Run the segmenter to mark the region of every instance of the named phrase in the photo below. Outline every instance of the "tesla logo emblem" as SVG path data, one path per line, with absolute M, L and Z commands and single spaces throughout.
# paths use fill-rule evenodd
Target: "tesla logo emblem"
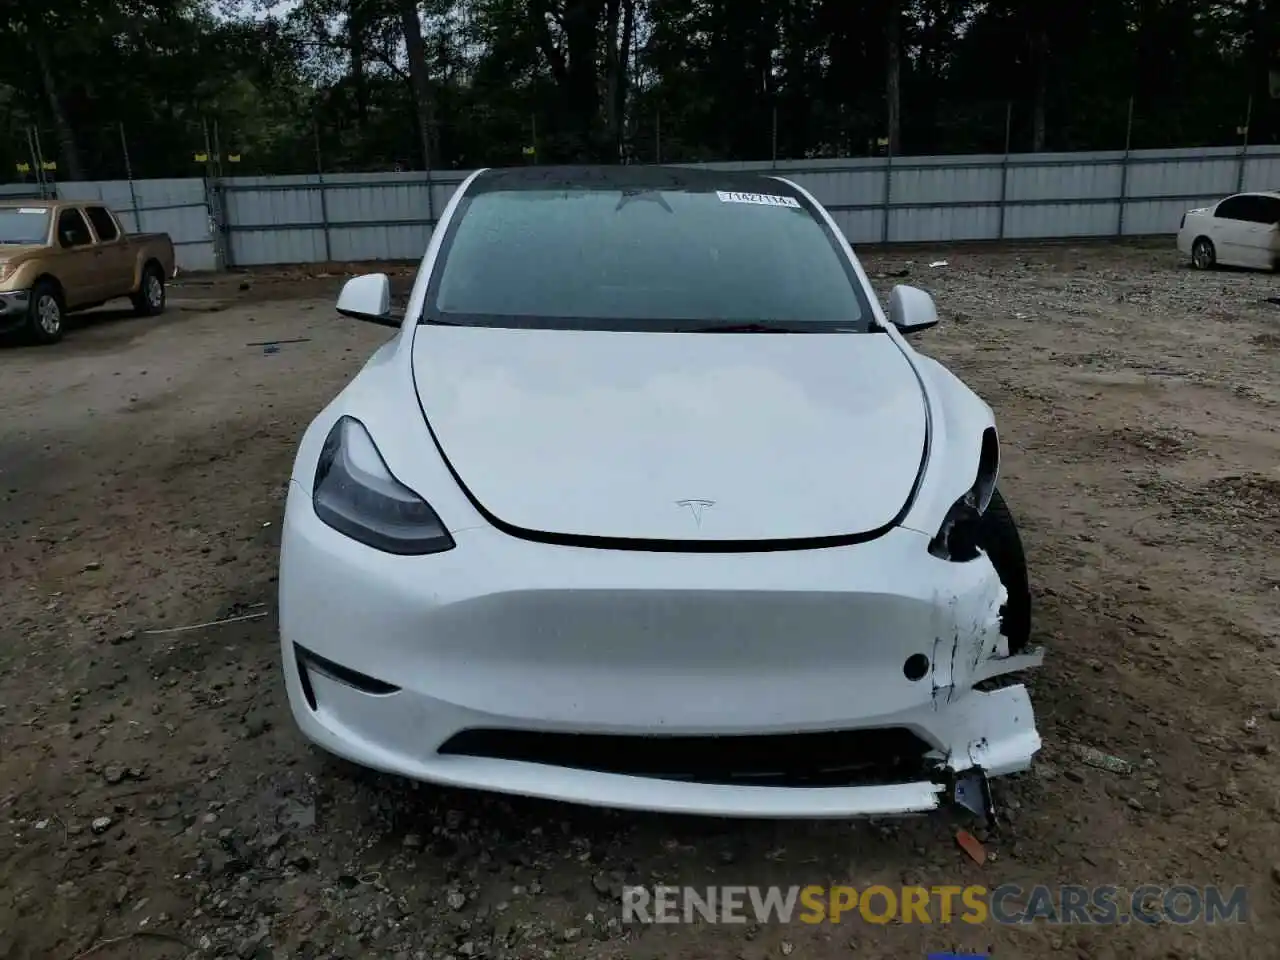
M 685 500 L 675 501 L 677 506 L 689 509 L 698 527 L 700 528 L 703 514 L 705 510 L 715 505 L 715 501 L 700 499 L 687 499 Z

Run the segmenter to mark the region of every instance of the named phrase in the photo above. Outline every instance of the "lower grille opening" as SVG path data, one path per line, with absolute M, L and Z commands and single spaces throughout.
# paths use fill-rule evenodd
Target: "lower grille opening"
M 903 728 L 750 736 L 612 735 L 551 733 L 495 729 L 471 729 L 455 734 L 438 751 L 443 754 L 529 762 L 580 770 L 713 785 L 748 785 L 782 787 L 829 787 L 885 785 L 929 779 L 931 764 L 924 757 L 932 748 L 912 732 Z

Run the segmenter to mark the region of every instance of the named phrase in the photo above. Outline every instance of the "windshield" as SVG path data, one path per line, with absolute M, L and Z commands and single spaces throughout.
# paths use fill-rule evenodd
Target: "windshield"
M 435 272 L 427 299 L 426 322 L 486 326 L 651 331 L 695 330 L 711 332 L 727 326 L 763 332 L 866 332 L 870 315 L 855 274 L 825 221 L 786 185 L 762 179 L 751 182 L 757 193 L 676 182 L 657 188 L 608 182 L 562 186 L 497 185 L 464 198 L 441 245 L 442 266 Z
M 49 213 L 46 208 L 0 208 L 0 244 L 36 245 L 45 243 L 48 235 Z

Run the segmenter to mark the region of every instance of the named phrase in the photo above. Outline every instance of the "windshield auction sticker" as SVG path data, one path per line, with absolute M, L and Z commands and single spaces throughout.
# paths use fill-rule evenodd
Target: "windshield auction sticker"
M 750 193 L 721 191 L 717 190 L 717 197 L 721 202 L 786 207 L 800 209 L 800 204 L 796 199 L 784 196 Z

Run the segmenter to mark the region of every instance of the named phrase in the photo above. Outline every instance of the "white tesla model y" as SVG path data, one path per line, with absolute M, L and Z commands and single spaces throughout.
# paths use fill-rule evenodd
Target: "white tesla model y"
M 399 329 L 305 431 L 291 476 L 280 557 L 279 604 L 283 668 L 293 714 L 308 739 L 361 765 L 437 783 L 608 806 L 721 815 L 819 818 L 932 810 L 992 776 L 1027 769 L 1040 743 L 1027 690 L 1007 676 L 1041 662 L 1029 643 L 1030 599 L 1021 542 L 996 484 L 1001 453 L 991 409 L 940 364 L 915 352 L 903 337 L 937 323 L 934 302 L 921 289 L 896 287 L 882 310 L 859 262 L 828 212 L 804 189 L 783 179 L 737 173 L 637 167 L 481 170 L 458 187 L 432 236 L 403 315 L 393 315 L 386 276 L 352 278 L 338 300 L 339 313 Z

